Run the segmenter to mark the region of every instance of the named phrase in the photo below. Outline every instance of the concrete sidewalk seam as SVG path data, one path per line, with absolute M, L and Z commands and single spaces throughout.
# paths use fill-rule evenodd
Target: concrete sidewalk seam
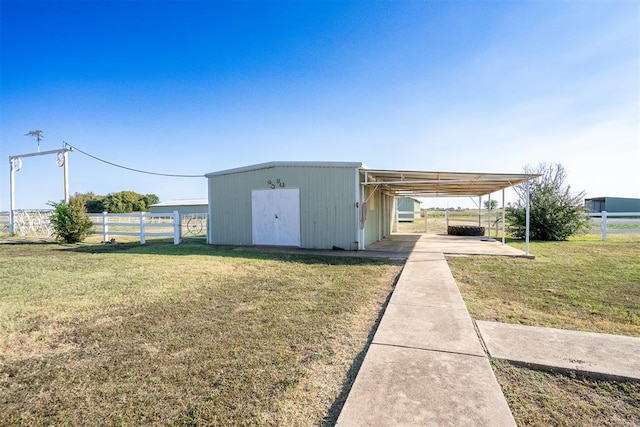
M 486 358 L 486 355 L 482 355 L 460 352 L 451 351 L 420 347 L 393 344 L 377 342 L 372 342 L 370 346 L 377 345 L 377 346 L 392 347 L 410 349 L 423 351 L 435 353 L 443 353 L 455 355 L 476 357 L 479 358 Z
M 398 302 L 391 302 L 387 305 L 401 306 L 399 307 L 415 307 L 428 309 L 429 308 L 446 308 L 452 311 L 462 311 L 469 312 L 465 308 L 461 308 L 451 307 L 456 304 L 453 302 L 443 301 L 445 302 L 433 302 L 422 304 L 417 303 L 413 304 Z
M 478 337 L 482 348 L 487 356 L 492 357 L 488 348 L 486 344 L 478 326 L 475 319 L 472 319 L 472 323 L 476 333 Z

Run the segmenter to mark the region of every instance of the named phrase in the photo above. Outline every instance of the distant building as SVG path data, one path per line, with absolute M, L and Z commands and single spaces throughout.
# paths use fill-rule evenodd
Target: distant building
M 420 218 L 420 209 L 421 203 L 419 200 L 409 197 L 397 197 L 396 200 L 398 215 L 398 220 L 401 222 L 413 222 L 415 218 Z
M 589 198 L 585 199 L 585 206 L 589 213 L 596 213 L 604 211 L 611 212 L 640 212 L 640 199 L 636 198 L 605 197 L 604 197 L 598 197 L 594 198 Z
M 172 200 L 155 204 L 150 206 L 150 213 L 172 213 L 177 210 L 181 214 L 190 214 L 201 213 L 206 214 L 208 211 L 208 198 L 204 198 L 200 199 L 192 199 Z

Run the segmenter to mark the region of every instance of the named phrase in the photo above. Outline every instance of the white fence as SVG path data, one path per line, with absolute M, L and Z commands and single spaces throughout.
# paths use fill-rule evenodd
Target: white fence
M 140 238 L 140 244 L 145 244 L 147 237 L 172 237 L 175 245 L 180 244 L 182 240 L 182 227 L 180 214 L 176 211 L 171 214 L 153 214 L 144 212 L 128 214 L 112 214 L 105 212 L 101 215 L 91 215 L 90 217 L 94 223 L 97 232 L 101 232 L 104 242 L 111 242 L 111 236 L 135 236 Z
M 591 228 L 589 228 L 589 232 L 601 232 L 603 241 L 607 239 L 607 233 L 640 233 L 640 212 L 611 212 L 601 211 L 603 212 L 591 213 L 586 214 L 591 220 Z
M 145 244 L 148 238 L 173 238 L 174 244 L 179 244 L 184 237 L 206 239 L 207 213 L 180 214 L 175 210 L 173 213 L 162 213 L 158 214 L 142 213 L 116 214 L 107 213 L 97 214 L 88 214 L 94 225 L 94 233 L 102 235 L 104 242 L 110 242 L 113 236 L 131 236 L 139 238 L 141 244 Z M 14 225 L 13 230 L 15 235 L 23 237 L 34 237 L 49 238 L 54 234 L 50 222 L 51 210 L 16 210 L 13 215 Z M 0 212 L 0 232 L 11 234 L 11 215 L 7 212 Z
M 171 213 L 146 213 L 118 214 L 104 213 L 100 215 L 89 215 L 94 223 L 96 233 L 102 234 L 104 242 L 110 242 L 113 236 L 134 236 L 139 238 L 141 244 L 145 244 L 148 237 L 172 237 L 175 244 L 180 244 L 185 236 L 197 238 L 206 238 L 207 214 L 182 214 L 175 211 Z

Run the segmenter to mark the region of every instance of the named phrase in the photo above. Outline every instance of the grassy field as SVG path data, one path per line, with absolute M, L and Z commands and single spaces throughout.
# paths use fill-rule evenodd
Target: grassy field
M 444 211 L 426 210 L 421 218 L 415 218 L 413 222 L 398 222 L 397 233 L 434 233 L 438 234 L 447 232 L 447 221 Z M 479 221 L 477 210 L 468 209 L 470 210 L 450 211 L 447 213 L 449 225 L 468 225 L 477 226 Z M 501 220 L 501 214 L 497 210 L 493 210 L 491 216 L 492 220 L 491 231 L 491 236 L 496 236 L 495 222 L 496 218 Z M 481 211 L 481 225 L 486 228 L 488 233 L 488 222 L 487 217 L 488 213 L 485 209 Z M 501 232 L 501 221 L 498 226 Z
M 602 242 L 599 235 L 583 235 L 566 242 L 531 242 L 531 252 L 536 255 L 535 259 L 485 257 L 447 258 L 471 315 L 474 319 L 636 336 L 640 336 L 640 235 L 612 235 L 607 242 Z M 493 360 L 494 370 L 518 424 L 522 426 L 640 426 L 640 383 L 608 381 L 576 377 L 569 374 L 539 372 Z M 523 249 L 523 242 L 510 242 L 514 246 Z
M 594 235 L 583 235 L 566 242 L 531 242 L 530 249 L 536 259 L 483 257 L 449 258 L 449 264 L 470 312 L 475 319 L 636 336 L 640 336 L 640 238 L 633 235 L 615 235 L 604 243 Z M 511 245 L 523 249 L 523 242 L 512 242 Z
M 402 266 L 381 260 L 276 254 L 216 249 L 205 245 L 135 244 L 62 246 L 53 244 L 11 244 L 0 244 L 0 425 L 310 425 L 333 424 L 354 374 L 353 363 L 361 360 L 369 334 Z

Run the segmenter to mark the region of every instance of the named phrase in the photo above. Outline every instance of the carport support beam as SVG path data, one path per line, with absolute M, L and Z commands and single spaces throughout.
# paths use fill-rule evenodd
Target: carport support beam
M 489 194 L 488 197 L 488 219 L 487 217 L 488 232 L 487 236 L 490 237 L 491 235 L 491 194 Z
M 530 256 L 529 250 L 530 228 L 530 181 L 526 181 L 526 221 L 525 242 L 526 240 L 525 248 L 525 252 L 526 256 Z
M 502 189 L 502 243 L 504 246 L 505 242 L 505 214 L 506 210 L 505 203 L 505 189 Z

